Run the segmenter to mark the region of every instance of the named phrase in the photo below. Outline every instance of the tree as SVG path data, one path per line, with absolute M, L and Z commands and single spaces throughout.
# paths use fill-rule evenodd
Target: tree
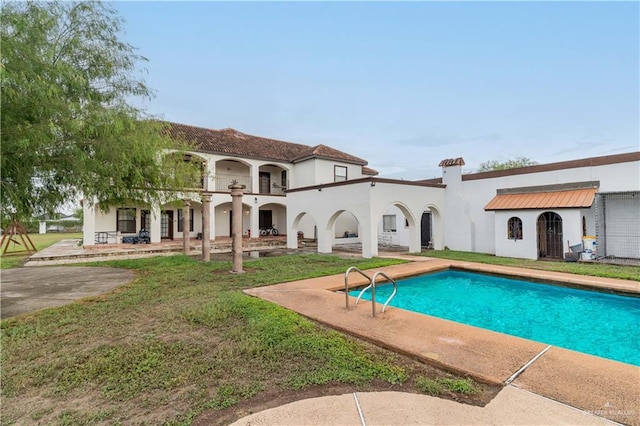
M 128 103 L 131 99 L 152 97 L 152 92 L 144 83 L 138 63 L 146 61 L 132 46 L 117 39 L 124 22 L 105 2 L 53 2 L 3 3 L 1 22 L 1 150 L 1 186 L 2 214 L 26 217 L 54 212 L 58 206 L 81 195 L 89 201 L 96 197 L 101 200 L 150 200 L 161 196 L 160 189 L 180 187 L 184 175 L 179 161 L 168 162 L 180 156 L 168 156 L 161 163 L 159 153 L 186 147 L 163 135 L 161 122 L 152 119 Z
M 540 164 L 539 163 L 523 156 L 520 156 L 503 162 L 496 160 L 492 160 L 485 162 L 481 163 L 479 168 L 476 172 L 482 172 L 502 170 L 510 169 L 529 166 Z

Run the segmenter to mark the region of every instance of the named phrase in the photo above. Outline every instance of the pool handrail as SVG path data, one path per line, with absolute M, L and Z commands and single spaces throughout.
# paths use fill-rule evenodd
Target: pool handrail
M 368 289 L 371 285 L 371 277 L 355 266 L 350 266 L 345 273 L 345 295 L 346 309 L 349 309 L 349 292 L 348 279 L 350 272 L 354 271 L 366 278 L 370 285 L 364 289 Z M 357 304 L 364 290 L 360 294 L 356 300 L 355 304 Z
M 393 291 L 384 304 L 381 313 L 385 313 L 384 312 L 386 308 L 389 303 L 397 293 L 397 285 L 396 281 L 385 273 L 381 271 L 377 271 L 373 276 L 371 280 L 372 296 L 372 312 L 374 317 L 376 315 L 375 308 L 375 294 L 376 280 L 379 274 L 385 278 L 393 284 Z

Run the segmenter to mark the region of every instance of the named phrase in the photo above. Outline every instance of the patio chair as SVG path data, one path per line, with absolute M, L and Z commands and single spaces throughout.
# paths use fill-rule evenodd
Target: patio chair
M 136 244 L 139 243 L 151 244 L 150 236 L 150 232 L 143 228 L 144 229 L 141 229 L 138 235 Z

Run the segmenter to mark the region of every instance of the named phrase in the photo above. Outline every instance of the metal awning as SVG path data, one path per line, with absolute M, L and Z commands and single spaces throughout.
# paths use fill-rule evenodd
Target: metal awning
M 560 191 L 520 193 L 497 194 L 484 208 L 484 210 L 509 210 L 532 209 L 563 208 L 589 208 L 593 203 L 597 188 L 586 188 Z

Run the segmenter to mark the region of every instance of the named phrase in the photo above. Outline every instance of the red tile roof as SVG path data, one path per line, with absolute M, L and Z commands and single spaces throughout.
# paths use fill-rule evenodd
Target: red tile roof
M 439 164 L 439 167 L 463 166 L 465 165 L 465 163 L 462 157 L 460 157 L 453 159 L 455 158 L 446 159 L 442 160 Z
M 365 166 L 362 166 L 362 174 L 372 176 L 376 176 L 380 173 L 376 170 Z
M 195 150 L 202 152 L 278 161 L 290 162 L 294 163 L 313 158 L 322 158 L 356 164 L 363 166 L 367 164 L 365 160 L 324 145 L 311 146 L 272 139 L 246 134 L 231 128 L 219 130 L 208 129 L 170 122 L 164 122 L 166 125 L 165 130 L 171 137 L 195 144 Z
M 509 210 L 532 209 L 561 208 L 589 208 L 593 203 L 597 188 L 587 188 L 562 191 L 522 193 L 502 194 L 497 195 L 485 206 L 484 210 Z

